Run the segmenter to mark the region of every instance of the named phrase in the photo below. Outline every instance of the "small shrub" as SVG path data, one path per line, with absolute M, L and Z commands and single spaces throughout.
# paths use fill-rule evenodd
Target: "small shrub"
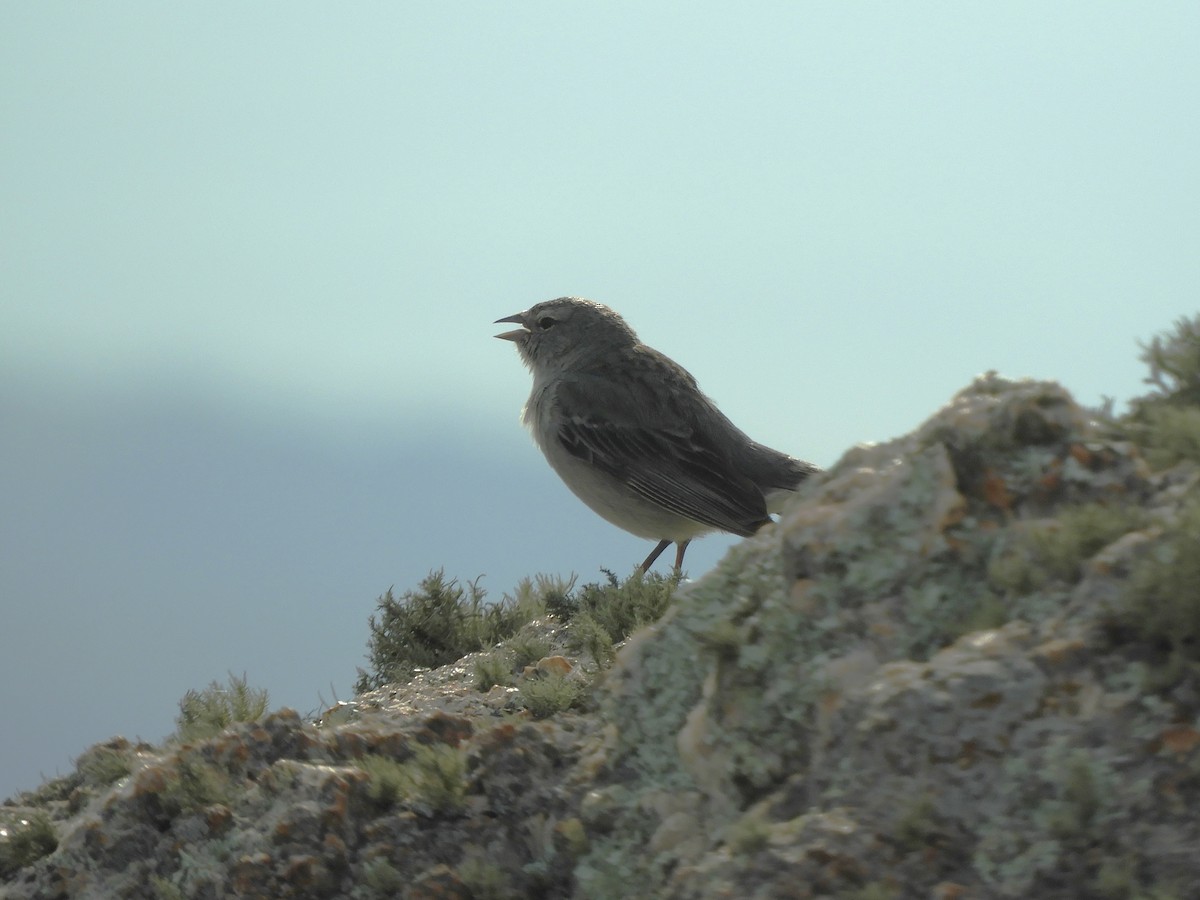
M 418 670 L 434 668 L 454 662 L 466 655 L 492 646 L 514 634 L 535 615 L 538 607 L 528 588 L 518 599 L 508 598 L 497 604 L 485 604 L 486 593 L 475 580 L 462 586 L 454 579 L 447 580 L 442 571 L 433 572 L 422 581 L 418 590 L 407 592 L 397 599 L 391 590 L 378 599 L 377 612 L 369 617 L 368 657 L 374 672 L 361 674 L 355 688 L 358 694 L 394 681 L 408 681 Z
M 505 601 L 524 611 L 528 621 L 548 615 L 556 615 L 555 611 L 564 597 L 569 595 L 576 580 L 574 576 L 567 578 L 544 574 L 539 574 L 531 579 L 527 577 L 522 579 L 511 597 L 505 595 Z
M 467 785 L 465 755 L 459 749 L 443 744 L 417 745 L 411 757 L 403 762 L 376 754 L 368 754 L 357 761 L 357 765 L 369 774 L 368 796 L 379 811 L 385 812 L 404 801 L 421 808 L 427 813 L 452 813 L 461 808 Z
M 364 865 L 362 875 L 364 884 L 369 890 L 382 897 L 398 897 L 408 883 L 408 879 L 388 860 L 381 856 L 371 860 Z
M 164 877 L 156 875 L 150 875 L 150 886 L 154 893 L 155 900 L 185 900 L 185 896 L 182 890 L 171 881 Z
M 1150 393 L 1131 402 L 1129 411 L 1117 424 L 1117 428 L 1132 437 L 1143 450 L 1149 463 L 1156 468 L 1165 468 L 1185 459 L 1200 462 L 1200 315 L 1176 321 L 1173 331 L 1159 334 L 1142 347 L 1141 359 L 1150 369 L 1145 381 L 1153 387 Z
M 234 722 L 254 721 L 264 716 L 268 706 L 268 692 L 264 689 L 249 688 L 245 674 L 240 678 L 230 673 L 227 687 L 215 681 L 202 691 L 189 690 L 179 702 L 180 712 L 176 719 L 176 738 L 183 743 L 205 739 L 216 735 Z
M 579 704 L 586 694 L 586 685 L 577 677 L 550 674 L 540 677 L 530 677 L 523 680 L 520 686 L 520 695 L 522 702 L 535 718 L 546 718 Z
M 507 685 L 511 682 L 514 666 L 508 654 L 502 651 L 498 651 L 482 657 L 474 663 L 474 687 L 481 692 L 486 692 L 496 685 Z
M 576 616 L 572 622 L 572 645 L 590 655 L 601 668 L 608 668 L 615 660 L 616 655 L 614 641 L 606 628 L 602 625 L 587 611 Z
M 1147 517 L 1140 508 L 1122 504 L 1091 503 L 1064 509 L 1056 520 L 1031 525 L 1014 540 L 999 545 L 988 564 L 987 577 L 989 584 L 1009 596 L 1018 596 L 1042 589 L 1055 582 L 1071 585 L 1081 578 L 1083 564 L 1106 546 L 1124 535 L 1145 526 Z
M 1092 503 L 1064 510 L 1059 517 L 1057 527 L 1040 531 L 1036 538 L 1039 543 L 1038 556 L 1052 576 L 1068 583 L 1079 581 L 1082 564 L 1102 549 L 1125 534 L 1143 527 L 1145 520 L 1143 512 L 1135 507 L 1118 504 Z
M 48 816 L 44 813 L 38 812 L 8 829 L 9 835 L 6 840 L 0 840 L 0 878 L 7 879 L 21 869 L 34 863 L 53 852 L 59 846 L 55 829 Z
M 1162 690 L 1174 685 L 1187 673 L 1200 671 L 1200 552 L 1200 499 L 1188 503 L 1154 546 L 1134 563 L 1122 602 L 1114 612 L 1111 624 L 1113 634 L 1119 642 L 1135 641 L 1149 647 L 1158 666 L 1149 674 L 1153 689 Z
M 926 848 L 939 834 L 937 819 L 937 808 L 931 796 L 927 794 L 922 794 L 905 807 L 893 824 L 892 834 L 901 850 L 907 853 Z
M 494 863 L 478 858 L 470 858 L 461 863 L 457 869 L 457 873 L 469 890 L 473 900 L 506 900 L 515 896 L 509 876 L 504 870 Z
M 158 797 L 164 812 L 171 818 L 217 804 L 231 803 L 233 792 L 230 776 L 215 765 L 195 759 L 181 759 L 178 763 L 177 770 L 168 778 L 164 789 Z
M 518 671 L 529 665 L 537 662 L 550 654 L 552 650 L 552 645 L 550 640 L 544 636 L 523 630 L 505 644 L 513 654 L 512 668 Z
M 735 855 L 750 856 L 768 848 L 771 835 L 771 829 L 769 824 L 756 816 L 747 814 L 730 826 L 726 841 L 730 849 Z
M 392 758 L 374 754 L 368 754 L 355 761 L 357 765 L 369 775 L 366 791 L 368 798 L 376 809 L 381 812 L 389 811 L 405 798 L 409 783 L 408 775 L 403 763 Z
M 129 774 L 132 770 L 132 760 L 130 751 L 110 746 L 99 746 L 87 750 L 76 762 L 77 770 L 87 785 L 102 787 L 112 784 Z
M 875 881 L 851 890 L 839 895 L 847 900 L 898 900 L 903 895 L 898 887 L 881 881 Z
M 1144 380 L 1156 389 L 1149 399 L 1167 399 L 1200 406 L 1200 314 L 1191 318 L 1182 318 L 1176 321 L 1173 331 L 1161 333 L 1142 346 L 1141 360 L 1150 367 L 1150 375 Z
M 611 647 L 605 648 L 606 643 L 597 632 L 602 632 L 614 646 L 634 631 L 658 620 L 666 610 L 679 580 L 679 575 L 635 574 L 621 583 L 612 572 L 605 570 L 606 582 L 586 584 L 571 596 L 572 632 L 575 636 L 575 643 L 582 648 L 588 643 L 599 651 L 598 661 L 609 654 Z
M 83 784 L 83 776 L 76 771 L 64 776 L 58 777 L 48 780 L 32 791 L 24 792 L 19 795 L 21 802 L 25 805 L 43 807 L 52 802 L 59 801 L 69 801 L 73 792 Z

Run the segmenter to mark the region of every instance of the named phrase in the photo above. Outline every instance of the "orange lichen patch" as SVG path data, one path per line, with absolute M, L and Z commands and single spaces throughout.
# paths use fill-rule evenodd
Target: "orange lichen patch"
M 1163 748 L 1179 756 L 1183 756 L 1192 752 L 1200 742 L 1200 732 L 1187 725 L 1166 727 L 1161 734 L 1160 738 Z
M 148 765 L 137 772 L 134 778 L 132 789 L 132 796 L 136 797 L 146 794 L 159 794 L 166 789 L 167 781 L 167 775 L 166 768 L 161 765 Z
M 336 834 L 329 833 L 324 836 L 322 844 L 327 858 L 332 860 L 339 861 L 347 859 L 348 855 L 348 849 L 344 840 Z
M 1004 699 L 1003 695 L 999 692 L 990 692 L 973 700 L 969 705 L 971 709 L 992 709 L 999 705 Z
M 1061 486 L 1062 481 L 1060 461 L 1054 460 L 1048 469 L 1038 480 L 1038 486 L 1041 492 L 1048 495 L 1057 492 Z
M 509 746 L 515 741 L 517 733 L 517 727 L 510 723 L 506 723 L 490 729 L 482 734 L 476 742 L 475 746 L 481 754 L 493 753 Z
M 214 755 L 227 769 L 233 765 L 244 766 L 252 756 L 251 749 L 242 735 L 235 734 L 233 735 L 223 735 L 217 738 L 213 748 Z
M 932 900 L 961 900 L 968 896 L 968 890 L 966 886 L 952 882 L 942 882 L 934 886 L 930 895 Z
M 819 696 L 817 701 L 818 715 L 822 717 L 828 718 L 841 707 L 844 699 L 844 694 L 840 691 L 826 691 Z
M 264 851 L 259 853 L 244 855 L 235 862 L 232 868 L 232 887 L 237 894 L 253 895 L 258 893 L 261 886 L 270 875 L 272 857 Z
M 470 900 L 474 895 L 456 872 L 445 864 L 439 864 L 422 873 L 404 895 L 412 900 Z
M 457 747 L 464 741 L 469 739 L 474 732 L 474 727 L 468 719 L 438 711 L 426 719 L 417 737 L 425 743 L 443 743 Z
M 1012 508 L 1013 498 L 1002 477 L 993 470 L 988 468 L 984 475 L 982 485 L 983 498 L 989 505 L 1006 512 Z
M 542 675 L 547 675 L 556 674 L 562 676 L 569 674 L 573 669 L 572 664 L 564 657 L 560 655 L 546 657 L 540 660 L 536 665 L 536 671 Z
M 1079 638 L 1068 639 L 1062 638 L 1057 638 L 1045 642 L 1034 649 L 1032 655 L 1035 661 L 1047 668 L 1061 668 L 1077 660 L 1086 649 L 1086 642 Z
M 110 846 L 112 842 L 110 837 L 104 830 L 103 823 L 97 819 L 83 825 L 81 830 L 84 844 L 90 851 L 97 852 Z
M 222 804 L 216 804 L 207 808 L 206 815 L 206 822 L 210 832 L 214 834 L 218 834 L 228 829 L 233 821 L 233 815 L 231 810 L 226 806 Z

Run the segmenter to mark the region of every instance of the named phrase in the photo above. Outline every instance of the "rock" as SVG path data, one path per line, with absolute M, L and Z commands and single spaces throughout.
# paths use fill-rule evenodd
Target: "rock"
M 542 636 L 553 646 L 525 677 L 592 680 L 596 697 L 587 705 L 537 721 L 518 711 L 516 687 L 476 688 L 471 657 L 339 704 L 314 725 L 286 710 L 189 745 L 156 748 L 114 740 L 83 755 L 77 774 L 0 809 L 0 825 L 43 811 L 57 829 L 57 850 L 7 870 L 3 897 L 308 896 L 682 898 L 870 897 L 1025 898 L 1192 896 L 1200 883 L 1200 697 L 1195 650 L 1171 631 L 1169 596 L 1140 608 L 1133 600 L 1161 567 L 1188 565 L 1200 472 L 1191 462 L 1153 473 L 1133 443 L 1108 440 L 1060 385 L 979 377 L 909 436 L 852 449 L 835 467 L 810 481 L 774 526 L 738 544 L 713 571 L 679 589 L 665 616 L 628 638 L 608 672 L 572 653 L 567 628 L 548 619 Z M 0 862 L 15 844 L 0 835 Z

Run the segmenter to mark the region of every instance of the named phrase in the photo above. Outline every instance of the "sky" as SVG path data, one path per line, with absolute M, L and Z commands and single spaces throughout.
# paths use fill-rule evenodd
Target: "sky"
M 827 467 L 856 444 L 909 432 L 980 372 L 1059 380 L 1087 405 L 1144 392 L 1138 345 L 1195 310 L 1200 274 L 1200 6 L 1189 3 L 940 3 L 578 4 L 58 3 L 0 4 L 0 702 L 0 798 L 66 771 L 85 747 L 118 733 L 157 742 L 172 730 L 179 697 L 233 671 L 303 713 L 351 693 L 378 595 L 413 588 L 433 568 L 504 595 L 527 573 L 627 574 L 650 548 L 593 515 L 559 483 L 518 423 L 530 379 L 494 319 L 569 293 L 611 304 L 651 344 L 685 365 L 731 418 L 758 440 Z M 735 539 L 712 535 L 689 548 L 689 574 L 699 578 Z

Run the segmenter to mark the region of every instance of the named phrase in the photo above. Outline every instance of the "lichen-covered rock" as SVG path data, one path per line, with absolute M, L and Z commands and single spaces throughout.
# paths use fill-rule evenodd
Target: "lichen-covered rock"
M 313 725 L 287 710 L 166 751 L 114 741 L 86 753 L 74 777 L 1 810 L 0 826 L 49 811 L 58 846 L 11 864 L 2 897 L 196 897 L 963 898 L 1186 898 L 1200 895 L 1200 573 L 1200 470 L 1190 462 L 1152 473 L 1133 443 L 1108 438 L 1060 386 L 985 375 L 912 433 L 885 444 L 858 447 L 807 486 L 775 526 L 739 544 L 713 572 L 679 590 L 666 615 L 628 640 L 606 674 L 573 653 L 554 622 L 544 623 L 551 650 L 521 678 L 599 680 L 595 702 L 534 720 L 517 686 L 480 686 L 467 660 L 361 696 Z
M 1164 734 L 1194 735 L 1198 705 L 1185 678 L 1167 695 L 1147 688 L 1150 649 L 1115 640 L 1109 624 L 1136 560 L 1154 546 L 1157 520 L 1176 518 L 1196 484 L 1186 470 L 1153 476 L 1133 445 L 1103 441 L 1083 410 L 1056 384 L 1005 381 L 990 375 L 979 379 L 914 433 L 884 445 L 855 448 L 787 510 L 778 526 L 740 544 L 715 571 L 681 593 L 670 615 L 629 642 L 610 681 L 608 712 L 618 729 L 619 749 L 609 761 L 625 792 L 608 839 L 580 864 L 581 896 L 617 896 L 620 882 L 658 885 L 650 895 L 685 897 L 929 897 L 1081 897 L 1189 896 L 1200 891 L 1200 859 L 1184 861 L 1200 836 L 1200 821 L 1187 812 L 1199 789 L 1200 755 L 1185 737 L 1178 753 L 1163 752 Z M 683 820 L 649 802 L 664 791 L 703 798 Z M 670 842 L 655 839 L 665 827 L 680 833 Z

